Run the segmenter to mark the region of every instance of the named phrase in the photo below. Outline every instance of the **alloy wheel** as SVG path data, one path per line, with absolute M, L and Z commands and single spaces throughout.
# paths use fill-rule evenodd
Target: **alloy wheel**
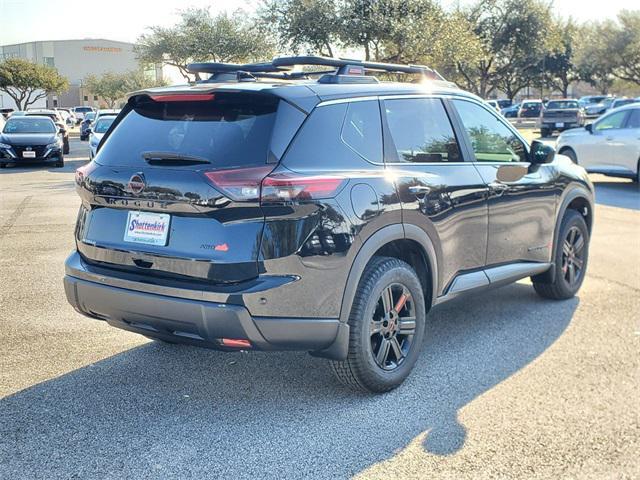
M 585 239 L 580 229 L 576 226 L 572 226 L 567 233 L 562 248 L 562 270 L 564 278 L 568 285 L 572 286 L 579 282 L 583 273 L 585 248 Z
M 378 300 L 370 325 L 370 332 L 371 350 L 376 364 L 381 368 L 388 371 L 396 369 L 406 358 L 412 346 L 416 328 L 416 310 L 409 291 L 403 284 L 393 283 L 383 290 Z

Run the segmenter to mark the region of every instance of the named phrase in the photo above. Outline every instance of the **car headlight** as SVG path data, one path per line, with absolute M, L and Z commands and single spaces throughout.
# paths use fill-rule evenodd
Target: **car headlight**
M 0 149 L 10 149 L 12 148 L 11 145 L 6 144 L 2 143 L 0 143 Z
M 58 149 L 61 147 L 61 143 L 60 141 L 56 141 L 56 142 L 48 144 L 46 147 L 46 149 Z

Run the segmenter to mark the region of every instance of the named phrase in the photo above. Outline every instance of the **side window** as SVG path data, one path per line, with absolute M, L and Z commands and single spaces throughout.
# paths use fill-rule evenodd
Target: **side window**
M 627 110 L 618 112 L 606 116 L 597 122 L 594 126 L 594 131 L 600 131 L 614 129 L 618 129 L 622 128 L 625 119 L 627 115 Z
M 400 161 L 421 163 L 444 162 L 458 162 L 462 160 L 458 144 L 448 116 L 440 99 L 404 99 L 384 100 L 386 120 Z
M 379 106 L 378 101 L 362 101 L 349 103 L 347 112 L 342 126 L 341 137 L 344 142 L 363 158 L 372 162 L 382 163 L 382 132 Z
M 477 162 L 528 162 L 527 150 L 524 143 L 505 125 L 494 115 L 482 107 L 471 102 L 462 100 L 453 100 L 465 128 L 470 138 Z
M 626 128 L 635 129 L 640 129 L 640 108 L 636 108 L 632 110 L 631 111 L 629 118 L 627 122 Z

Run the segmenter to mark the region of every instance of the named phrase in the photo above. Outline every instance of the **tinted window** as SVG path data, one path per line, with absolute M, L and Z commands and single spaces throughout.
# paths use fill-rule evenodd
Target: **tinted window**
M 640 129 L 640 108 L 636 108 L 632 110 L 631 111 L 628 121 L 627 122 L 626 128 Z
M 19 117 L 17 118 L 13 118 L 8 121 L 4 127 L 3 133 L 55 133 L 56 129 L 54 124 L 49 118 L 37 118 Z
M 476 159 L 479 163 L 484 161 L 495 162 L 528 161 L 526 148 L 523 142 L 505 125 L 494 115 L 483 107 L 467 101 L 459 100 L 453 100 L 465 128 L 471 140 Z
M 548 109 L 577 109 L 578 107 L 578 102 L 573 100 L 566 100 L 562 101 L 549 101 L 546 107 Z
M 364 158 L 373 162 L 382 162 L 382 132 L 379 105 L 377 101 L 362 101 L 360 102 L 354 102 L 349 104 L 342 128 L 342 140 Z
M 596 123 L 594 129 L 598 131 L 613 129 L 618 129 L 622 128 L 625 119 L 627 115 L 627 110 L 624 111 L 616 112 L 606 116 Z
M 145 97 L 134 100 L 133 108 L 118 124 L 102 146 L 97 161 L 102 164 L 144 164 L 143 154 L 152 152 L 187 155 L 206 158 L 216 167 L 230 168 L 235 166 L 258 165 L 266 163 L 269 143 L 277 108 L 278 100 L 274 97 L 247 95 L 216 94 L 215 101 L 181 101 L 157 102 Z
M 399 99 L 395 100 L 385 100 L 384 104 L 387 123 L 400 161 L 413 162 L 457 162 L 462 160 L 457 142 L 450 122 L 441 100 L 437 99 Z

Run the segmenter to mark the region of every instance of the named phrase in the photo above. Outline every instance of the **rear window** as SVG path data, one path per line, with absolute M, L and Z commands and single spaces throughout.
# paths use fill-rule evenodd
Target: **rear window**
M 264 164 L 267 160 L 270 141 L 279 100 L 274 97 L 251 95 L 216 94 L 214 101 L 175 101 L 157 102 L 147 97 L 138 97 L 131 100 L 133 109 L 118 123 L 101 148 L 96 162 L 108 165 L 122 165 L 145 164 L 144 156 L 150 152 L 197 157 L 207 159 L 214 167 L 229 168 Z
M 576 101 L 572 101 L 567 100 L 567 101 L 549 101 L 546 107 L 548 109 L 577 109 L 578 107 L 578 102 Z

